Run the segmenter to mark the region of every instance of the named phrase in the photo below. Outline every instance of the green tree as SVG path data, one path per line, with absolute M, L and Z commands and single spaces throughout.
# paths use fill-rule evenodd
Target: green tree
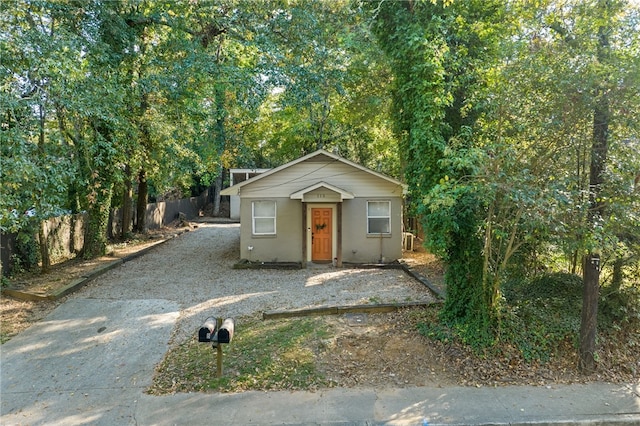
M 381 2 L 373 8 L 375 34 L 390 59 L 395 78 L 394 103 L 395 130 L 400 142 L 405 178 L 409 185 L 413 211 L 423 218 L 428 246 L 446 259 L 449 265 L 446 276 L 447 294 L 443 318 L 460 326 L 468 339 L 483 342 L 490 340 L 497 313 L 494 292 L 487 285 L 483 247 L 482 223 L 493 194 L 478 183 L 457 185 L 449 182 L 463 181 L 477 170 L 478 151 L 473 141 L 479 129 L 478 118 L 486 101 L 485 75 L 498 60 L 497 49 L 499 40 L 508 29 L 504 5 L 500 2 L 442 2 L 408 1 L 404 2 Z
M 627 164 L 637 164 L 639 154 L 630 152 L 627 146 L 638 138 L 638 129 L 632 117 L 638 106 L 638 62 L 637 11 L 622 2 L 572 2 L 560 4 L 550 1 L 539 7 L 521 10 L 523 24 L 521 33 L 523 44 L 519 46 L 518 55 L 509 65 L 511 75 L 527 76 L 518 86 L 510 105 L 515 107 L 506 119 L 511 123 L 510 133 L 518 143 L 518 150 L 532 167 L 527 169 L 534 177 L 536 192 L 543 195 L 548 187 L 554 190 L 547 198 L 549 207 L 538 222 L 537 243 L 552 253 L 561 246 L 573 273 L 582 268 L 584 287 L 583 306 L 580 336 L 580 368 L 587 373 L 596 368 L 595 359 L 598 303 L 601 284 L 599 276 L 608 259 L 615 256 L 616 247 L 630 250 L 628 243 L 638 231 L 634 222 L 636 202 L 632 194 L 633 167 L 620 166 L 619 161 L 611 161 L 627 151 Z M 523 119 L 522 110 L 533 113 Z
M 194 9 L 192 20 L 199 33 L 208 35 L 194 40 L 198 45 L 193 47 L 198 54 L 195 63 L 197 82 L 192 95 L 191 108 L 202 119 L 193 123 L 194 133 L 194 149 L 200 156 L 197 172 L 200 181 L 209 186 L 214 215 L 220 214 L 220 192 L 223 186 L 224 170 L 241 162 L 249 156 L 245 134 L 247 126 L 255 120 L 259 106 L 266 95 L 265 75 L 270 71 L 264 60 L 264 40 L 262 15 L 268 14 L 271 4 L 267 3 L 229 1 Z
M 286 8 L 274 4 L 266 33 L 261 46 L 268 63 L 263 72 L 271 89 L 268 98 L 261 108 L 257 122 L 249 129 L 255 140 L 252 149 L 259 152 L 262 167 L 280 164 L 320 148 L 328 149 L 367 166 L 395 175 L 399 172 L 394 139 L 388 118 L 389 103 L 386 86 L 393 76 L 388 71 L 386 59 L 375 42 L 361 9 L 346 1 L 296 2 L 289 2 Z
M 583 261 L 583 303 L 580 334 L 580 369 L 590 373 L 596 369 L 596 349 L 597 319 L 601 271 L 604 253 L 612 250 L 611 241 L 616 239 L 616 231 L 607 225 L 613 199 L 623 201 L 610 192 L 606 197 L 606 188 L 611 186 L 611 176 L 607 170 L 609 153 L 613 146 L 622 142 L 614 133 L 615 122 L 630 119 L 627 110 L 637 108 L 637 101 L 628 102 L 628 91 L 634 92 L 637 96 L 637 76 L 640 71 L 637 59 L 630 60 L 629 53 L 638 50 L 638 38 L 631 35 L 638 30 L 637 15 L 629 14 L 630 9 L 625 7 L 625 2 L 596 1 L 588 3 L 570 4 L 553 16 L 550 25 L 564 46 L 577 59 L 576 64 L 584 69 L 580 82 L 576 85 L 584 95 L 581 99 L 591 118 L 588 177 L 588 187 L 584 188 L 588 200 L 583 237 L 584 256 Z M 630 130 L 637 139 L 637 127 Z M 629 88 L 628 83 L 636 84 Z
M 0 156 L 3 189 L 0 221 L 3 231 L 15 232 L 24 229 L 28 232 L 38 222 L 41 267 L 45 273 L 50 264 L 48 246 L 43 219 L 59 214 L 70 205 L 67 201 L 67 188 L 73 181 L 73 168 L 70 159 L 70 148 L 64 142 L 62 135 L 56 131 L 55 108 L 58 101 L 61 83 L 81 59 L 78 51 L 74 50 L 76 41 L 64 26 L 66 9 L 63 5 L 31 4 L 17 2 L 11 6 L 0 9 L 2 16 L 1 44 L 3 53 L 0 57 L 3 66 L 2 115 L 2 128 L 0 132 L 2 152 Z M 34 216 L 26 216 L 22 213 L 33 207 Z
M 448 293 L 443 318 L 456 325 L 465 339 L 487 343 L 499 325 L 501 288 L 507 278 L 532 274 L 551 265 L 543 263 L 563 255 L 576 271 L 578 258 L 596 249 L 603 254 L 616 246 L 631 250 L 636 230 L 631 180 L 639 157 L 623 147 L 637 141 L 637 126 L 631 117 L 637 109 L 637 11 L 621 3 L 584 2 L 560 4 L 552 1 L 534 5 L 516 3 L 486 6 L 473 3 L 408 2 L 379 3 L 371 8 L 375 16 L 374 29 L 394 66 L 396 130 L 404 157 L 405 172 L 416 212 L 424 217 L 429 246 L 448 261 L 447 281 Z M 598 287 L 587 277 L 590 301 L 585 303 L 586 323 L 595 324 Z M 610 165 L 606 154 L 627 152 L 631 166 Z

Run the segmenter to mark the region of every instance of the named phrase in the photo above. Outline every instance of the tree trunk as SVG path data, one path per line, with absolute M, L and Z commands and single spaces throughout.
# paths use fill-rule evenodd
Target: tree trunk
M 46 273 L 50 270 L 51 262 L 49 252 L 49 248 L 48 239 L 45 230 L 46 225 L 46 221 L 40 219 L 39 232 L 38 230 L 39 238 L 39 243 L 41 262 L 41 273 Z
M 220 170 L 214 182 L 214 186 L 213 187 L 214 191 L 213 198 L 214 196 L 213 202 L 214 206 L 213 207 L 213 216 L 216 217 L 220 215 L 221 198 L 220 193 L 222 189 L 223 177 L 223 170 L 220 166 Z
M 217 84 L 215 89 L 216 111 L 216 129 L 215 142 L 217 151 L 220 157 L 222 157 L 226 147 L 226 140 L 225 121 L 227 113 L 225 107 L 225 95 L 225 86 L 221 84 Z M 213 216 L 218 216 L 220 212 L 220 192 L 222 188 L 224 167 L 221 163 L 221 158 L 220 159 L 220 164 L 216 178 L 212 186 L 213 192 L 213 202 L 214 206 L 213 211 Z
M 623 280 L 624 276 L 623 272 L 623 268 L 625 261 L 623 258 L 616 258 L 613 265 L 612 279 L 611 286 L 611 290 L 617 292 L 620 290 Z
M 600 259 L 598 254 L 590 253 L 584 257 L 583 274 L 583 302 L 581 319 L 580 338 L 580 360 L 579 369 L 586 374 L 593 372 L 596 368 L 596 360 L 595 355 L 596 347 L 597 319 L 599 288 Z
M 41 261 L 41 273 L 45 273 L 49 271 L 51 264 L 49 253 L 49 246 L 45 231 L 45 222 L 38 215 L 39 225 L 38 233 L 39 235 L 39 245 Z M 39 105 L 39 128 L 38 151 L 44 158 L 45 152 L 45 121 L 44 106 L 41 102 Z M 36 206 L 37 209 L 40 206 Z
M 89 177 L 89 191 L 87 195 L 87 224 L 85 238 L 85 246 L 84 257 L 88 260 L 105 254 L 107 246 L 107 234 L 113 190 L 113 176 L 107 173 L 102 175 L 95 171 L 96 163 L 90 164 L 96 158 L 109 164 L 112 160 L 109 149 L 96 142 L 102 138 L 109 146 L 113 146 L 112 130 L 103 120 L 95 120 L 90 123 L 96 133 L 95 139 L 98 150 L 93 153 L 93 158 L 87 155 L 87 173 Z
M 589 177 L 589 202 L 588 225 L 594 231 L 602 222 L 605 209 L 605 205 L 600 196 L 603 185 L 608 146 L 608 130 L 610 118 L 609 104 L 607 94 L 607 90 L 602 83 L 595 90 L 596 100 L 593 118 L 593 137 Z M 584 258 L 583 283 L 583 302 L 580 333 L 580 352 L 579 369 L 587 375 L 596 369 L 596 359 L 595 355 L 597 327 L 597 317 L 599 290 L 600 256 L 592 250 Z M 597 56 L 599 62 L 606 63 L 609 49 L 608 32 L 606 26 L 600 26 L 598 30 L 598 41 Z M 606 15 L 608 15 L 608 3 L 604 2 L 602 6 Z
M 126 163 L 124 173 L 124 183 L 125 187 L 123 192 L 122 207 L 122 222 L 121 237 L 125 239 L 131 231 L 132 219 L 132 199 L 133 195 L 131 177 L 131 171 L 130 166 Z
M 579 250 L 575 250 L 572 255 L 570 273 L 572 274 L 576 274 L 577 272 L 578 260 L 580 257 L 578 251 Z
M 146 172 L 144 168 L 140 170 L 138 177 L 138 191 L 137 206 L 136 210 L 137 214 L 136 231 L 141 233 L 145 233 L 147 225 L 146 222 L 146 211 L 148 196 L 148 185 L 147 181 Z
M 600 255 L 591 251 L 584 257 L 583 268 L 583 301 L 580 334 L 580 356 L 579 367 L 581 371 L 588 374 L 594 371 L 596 366 L 595 353 L 595 346 L 597 327 L 597 317 L 599 290 Z M 605 206 L 600 197 L 601 187 L 603 183 L 608 144 L 608 103 L 604 96 L 598 105 L 594 114 L 594 136 L 592 150 L 592 157 L 590 169 L 590 209 L 588 217 L 588 223 L 593 230 L 602 220 Z
M 101 182 L 101 187 L 96 202 L 90 203 L 90 207 L 87 211 L 87 221 L 85 237 L 85 244 L 83 256 L 86 259 L 92 259 L 105 254 L 107 246 L 107 229 L 109 217 L 109 210 L 111 205 L 112 189 L 113 185 L 107 182 Z

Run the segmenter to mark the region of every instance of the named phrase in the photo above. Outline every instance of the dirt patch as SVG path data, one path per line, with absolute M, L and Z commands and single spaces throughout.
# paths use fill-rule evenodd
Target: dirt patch
M 426 278 L 437 287 L 444 288 L 444 278 L 445 266 L 441 259 L 426 251 L 421 244 L 418 244 L 413 251 L 409 251 L 403 252 L 403 262 L 409 266 L 413 270 Z
M 3 343 L 42 319 L 48 314 L 57 306 L 59 302 L 47 301 L 23 301 L 3 296 L 0 300 L 0 343 Z
M 515 348 L 505 345 L 490 349 L 491 353 L 476 353 L 466 346 L 456 342 L 432 340 L 418 333 L 418 324 L 435 320 L 440 306 L 434 305 L 428 309 L 411 308 L 393 313 L 369 315 L 366 324 L 359 326 L 349 326 L 341 317 L 326 317 L 338 332 L 335 337 L 322 343 L 318 352 L 317 365 L 334 387 L 389 387 L 458 385 L 480 387 L 484 386 L 573 384 L 594 382 L 633 383 L 638 381 L 637 370 L 639 366 L 637 356 L 633 351 L 613 341 L 601 343 L 599 350 L 601 357 L 598 371 L 590 375 L 583 375 L 577 370 L 578 355 L 575 347 L 568 342 L 557 349 L 554 357 L 547 361 L 525 361 Z
M 337 330 L 342 330 L 336 337 L 322 343 L 318 366 L 332 385 L 343 387 L 393 387 L 416 386 L 444 386 L 456 384 L 459 379 L 458 375 L 453 371 L 441 351 L 434 347 L 432 342 L 415 332 L 415 323 L 412 319 L 414 309 L 386 314 L 378 314 L 366 315 L 362 324 L 354 325 L 344 318 L 334 317 L 325 319 Z

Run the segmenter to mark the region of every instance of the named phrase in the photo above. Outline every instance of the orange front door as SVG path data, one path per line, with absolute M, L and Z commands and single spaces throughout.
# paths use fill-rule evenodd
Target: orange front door
M 312 220 L 312 261 L 332 261 L 332 208 L 311 208 Z

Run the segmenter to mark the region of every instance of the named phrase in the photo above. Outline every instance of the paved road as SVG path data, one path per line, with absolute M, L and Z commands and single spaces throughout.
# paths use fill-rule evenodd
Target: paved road
M 293 271 L 232 271 L 238 240 L 238 225 L 203 225 L 203 226 L 163 245 L 142 257 L 109 272 L 69 298 L 46 318 L 0 347 L 0 425 L 106 425 L 351 424 L 355 425 L 386 424 L 394 425 L 437 424 L 640 424 L 640 384 L 618 385 L 599 384 L 586 386 L 477 388 L 334 389 L 316 392 L 249 392 L 237 394 L 181 394 L 158 397 L 145 394 L 155 368 L 173 342 L 192 336 L 200 321 L 211 312 L 247 314 L 256 309 L 269 309 L 322 304 L 335 300 L 357 303 L 368 297 L 367 288 L 377 289 L 375 296 L 385 302 L 401 291 L 415 298 L 418 290 L 396 271 L 372 271 L 355 274 L 350 271 L 311 270 Z

